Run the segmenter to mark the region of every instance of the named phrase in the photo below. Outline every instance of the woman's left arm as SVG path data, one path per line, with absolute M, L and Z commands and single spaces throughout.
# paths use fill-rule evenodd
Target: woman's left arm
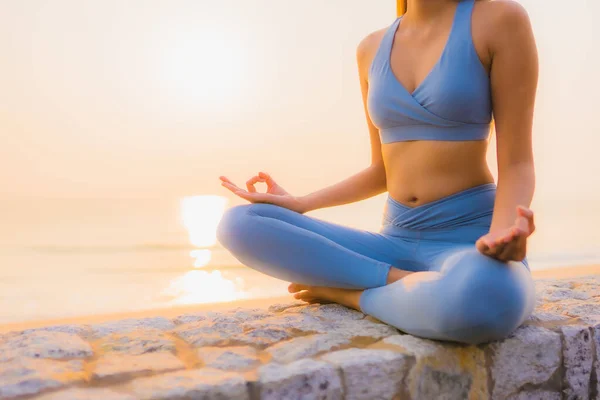
M 536 45 L 528 15 L 517 2 L 491 2 L 490 6 L 496 7 L 493 14 L 494 23 L 490 25 L 490 48 L 492 61 L 490 71 L 493 111 L 496 131 L 498 172 L 498 182 L 496 199 L 490 232 L 477 242 L 478 249 L 485 254 L 503 261 L 522 260 L 526 254 L 526 241 L 535 228 L 533 222 L 533 213 L 529 208 L 534 192 L 535 178 L 532 148 L 532 135 L 533 115 L 538 77 L 538 61 Z

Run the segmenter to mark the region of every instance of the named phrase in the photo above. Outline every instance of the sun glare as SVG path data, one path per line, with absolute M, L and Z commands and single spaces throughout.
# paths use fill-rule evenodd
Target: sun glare
M 222 27 L 203 26 L 200 30 L 193 32 L 177 32 L 168 42 L 161 55 L 163 80 L 173 96 L 182 100 L 196 104 L 200 103 L 204 109 L 221 109 L 223 105 L 232 106 L 246 90 L 244 86 L 249 82 L 246 78 L 247 50 L 240 40 L 233 37 L 229 37 Z
M 222 196 L 210 195 L 184 197 L 181 201 L 181 218 L 184 226 L 188 232 L 190 242 L 199 249 L 190 250 L 190 255 L 194 260 L 194 268 L 200 268 L 207 266 L 211 260 L 212 252 L 209 248 L 216 244 L 216 229 L 225 209 L 228 200 Z M 171 281 L 170 285 L 162 291 L 162 295 L 172 298 L 172 304 L 192 304 L 230 301 L 247 297 L 248 293 L 242 291 L 244 282 L 241 278 L 228 279 L 223 276 L 221 270 L 205 271 L 196 269 L 188 272 Z
M 192 196 L 183 198 L 181 202 L 181 216 L 185 227 L 188 231 L 191 243 L 197 247 L 208 247 L 213 246 L 216 242 L 216 228 L 224 212 L 227 202 L 225 197 L 214 195 L 202 195 L 200 196 Z
M 243 280 L 239 278 L 235 280 L 229 280 L 223 277 L 221 271 L 210 271 L 192 270 L 172 281 L 169 287 L 162 292 L 163 295 L 173 297 L 173 304 L 190 304 L 207 303 L 231 301 L 248 297 L 246 293 L 242 291 L 243 284 Z

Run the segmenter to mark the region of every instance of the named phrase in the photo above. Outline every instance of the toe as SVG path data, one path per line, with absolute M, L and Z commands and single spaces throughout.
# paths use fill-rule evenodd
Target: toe
M 310 287 L 309 286 L 296 283 L 291 283 L 288 287 L 288 292 L 291 293 L 296 293 L 302 290 L 306 290 Z
M 309 302 L 314 301 L 315 299 L 313 295 L 310 292 L 304 291 L 293 294 L 295 298 L 302 301 Z

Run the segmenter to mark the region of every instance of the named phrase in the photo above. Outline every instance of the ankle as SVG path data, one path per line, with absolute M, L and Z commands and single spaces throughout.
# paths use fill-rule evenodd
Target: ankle
M 392 266 L 389 271 L 388 274 L 386 284 L 390 284 L 399 280 L 413 273 L 413 272 L 400 269 Z

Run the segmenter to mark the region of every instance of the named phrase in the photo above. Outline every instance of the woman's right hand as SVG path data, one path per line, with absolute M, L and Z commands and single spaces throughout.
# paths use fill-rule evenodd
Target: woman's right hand
M 297 197 L 290 194 L 274 181 L 268 173 L 259 172 L 259 174 L 249 179 L 246 183 L 247 190 L 242 189 L 237 186 L 225 176 L 220 177 L 223 186 L 238 196 L 252 203 L 267 203 L 283 207 L 299 213 L 303 213 L 307 211 L 304 203 Z M 267 187 L 266 193 L 258 192 L 254 186 L 258 182 L 266 183 Z

